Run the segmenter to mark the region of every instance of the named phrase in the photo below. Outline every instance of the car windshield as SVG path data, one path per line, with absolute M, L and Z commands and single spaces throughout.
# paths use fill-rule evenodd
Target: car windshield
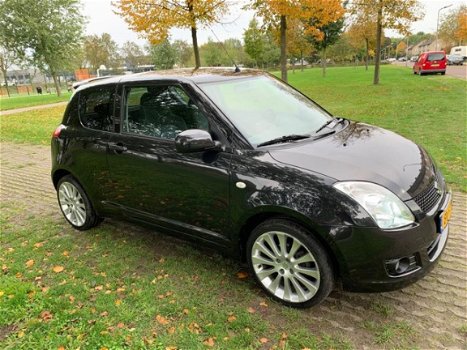
M 270 140 L 289 135 L 297 135 L 312 134 L 330 119 L 330 115 L 310 100 L 292 88 L 276 79 L 264 76 L 198 84 L 208 96 L 225 114 L 252 145 L 257 145 Z
M 432 61 L 443 60 L 445 56 L 443 53 L 433 53 L 428 55 L 428 61 Z

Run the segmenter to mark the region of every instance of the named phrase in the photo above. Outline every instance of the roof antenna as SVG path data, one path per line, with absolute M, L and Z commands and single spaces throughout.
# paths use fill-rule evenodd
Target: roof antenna
M 237 65 L 234 60 L 230 55 L 223 43 L 224 42 L 221 42 L 211 27 L 209 26 L 210 29 L 212 33 L 216 39 L 219 44 L 220 44 L 227 55 L 228 57 L 232 62 L 235 67 L 234 73 L 238 73 L 240 72 L 240 68 Z

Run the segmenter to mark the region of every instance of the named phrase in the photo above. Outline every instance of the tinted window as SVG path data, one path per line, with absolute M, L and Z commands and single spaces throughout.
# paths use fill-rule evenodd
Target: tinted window
M 430 61 L 443 60 L 445 56 L 443 53 L 431 53 L 433 54 L 429 54 L 427 60 Z
M 130 87 L 126 88 L 126 106 L 123 130 L 127 132 L 168 139 L 175 139 L 176 135 L 181 132 L 188 129 L 201 129 L 208 130 L 209 126 L 207 118 L 205 116 L 192 101 L 189 96 L 180 86 L 172 85 L 155 85 L 157 86 L 135 87 Z
M 104 86 L 85 90 L 80 92 L 79 103 L 79 113 L 82 124 L 87 127 L 93 129 L 107 131 L 113 131 L 113 121 L 112 117 L 113 105 L 113 99 L 115 90 L 115 86 Z

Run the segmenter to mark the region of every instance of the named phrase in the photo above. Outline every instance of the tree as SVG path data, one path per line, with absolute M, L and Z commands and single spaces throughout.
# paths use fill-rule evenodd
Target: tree
M 7 93 L 8 97 L 10 97 L 10 94 L 8 88 L 8 80 L 7 73 L 9 68 L 15 63 L 16 59 L 14 53 L 3 46 L 0 45 L 0 69 L 4 79 L 5 86 Z
M 382 38 L 384 29 L 393 29 L 404 35 L 409 34 L 409 29 L 412 22 L 421 18 L 421 9 L 417 0 L 358 0 L 360 1 L 351 3 L 351 13 L 355 16 L 354 21 L 362 23 L 374 18 L 376 19 L 376 42 L 375 65 L 373 84 L 379 84 L 380 76 L 381 46 Z
M 255 62 L 257 67 L 264 62 L 264 33 L 259 26 L 258 21 L 254 17 L 250 22 L 248 28 L 244 32 L 243 36 L 245 51 Z
M 323 54 L 321 55 L 322 73 L 324 78 L 326 74 L 326 66 L 327 62 L 326 51 L 327 47 L 336 43 L 340 36 L 341 35 L 345 19 L 341 18 L 336 21 L 330 22 L 320 26 L 320 19 L 315 17 L 308 20 L 308 24 L 310 28 L 314 28 L 310 35 L 307 35 L 307 40 L 319 51 Z
M 397 44 L 396 49 L 396 55 L 402 54 L 402 56 L 404 56 L 406 55 L 407 45 L 405 41 L 403 40 L 402 40 Z
M 184 67 L 188 66 L 192 58 L 193 54 L 193 48 L 185 41 L 181 40 L 177 40 L 173 42 L 172 46 L 176 53 L 176 64 L 180 67 Z
M 2 26 L 1 41 L 8 49 L 13 51 L 20 58 L 30 59 L 40 69 L 49 73 L 53 78 L 57 93 L 60 97 L 61 91 L 57 73 L 64 68 L 79 48 L 83 30 L 84 20 L 80 12 L 80 0 L 35 0 L 33 7 L 30 0 L 2 0 L 0 4 L 0 22 Z
M 314 24 L 321 27 L 342 17 L 345 12 L 339 0 L 285 0 L 281 1 L 273 0 L 255 0 L 250 7 L 257 11 L 258 15 L 264 19 L 265 24 L 273 27 L 279 30 L 281 76 L 282 80 L 287 81 L 287 23 L 291 20 L 297 19 L 306 21 L 310 18 L 315 18 L 318 20 Z M 311 25 L 305 30 L 311 33 L 316 32 L 317 28 Z
M 144 53 L 143 49 L 139 45 L 134 42 L 130 41 L 126 41 L 122 46 L 121 51 L 121 56 L 127 68 L 131 70 L 141 65 L 148 63 L 148 60 Z
M 288 50 L 292 64 L 293 72 L 295 72 L 295 62 L 297 57 L 300 61 L 301 67 L 302 72 L 303 70 L 303 60 L 305 55 L 311 54 L 312 48 L 305 34 L 305 27 L 303 22 L 297 19 L 294 19 L 289 22 L 287 33 Z
M 117 43 L 112 39 L 111 35 L 107 33 L 104 33 L 99 36 L 95 35 L 86 36 L 84 40 L 84 45 L 85 58 L 91 69 L 96 70 L 102 65 L 106 66 L 106 68 L 113 68 L 115 69 L 119 67 L 121 62 L 121 58 L 118 53 L 119 49 Z
M 150 51 L 153 62 L 157 69 L 172 69 L 176 61 L 176 52 L 167 38 L 163 42 L 158 44 L 151 47 Z
M 439 29 L 439 38 L 443 40 L 446 43 L 450 43 L 452 46 L 461 45 L 467 41 L 467 6 L 463 5 L 455 9 L 454 9 L 442 18 Z
M 228 5 L 226 0 L 180 0 L 176 1 L 158 0 L 146 1 L 148 0 L 117 0 L 114 4 L 117 8 L 117 12 L 129 25 L 132 30 L 143 33 L 152 44 L 163 43 L 168 37 L 168 33 L 170 29 L 175 27 L 184 28 L 190 28 L 192 37 L 196 68 L 201 66 L 197 37 L 197 32 L 198 28 L 218 21 L 227 11 Z
M 376 21 L 368 17 L 366 21 L 362 20 L 357 20 L 350 26 L 348 30 L 349 40 L 352 46 L 359 49 L 364 45 L 365 55 L 365 67 L 367 71 L 368 69 L 369 60 L 370 54 L 370 50 L 375 50 L 376 44 Z M 382 37 L 385 34 L 382 32 Z

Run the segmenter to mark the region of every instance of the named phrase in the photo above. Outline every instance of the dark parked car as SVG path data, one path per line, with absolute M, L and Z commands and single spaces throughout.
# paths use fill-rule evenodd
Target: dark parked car
M 423 148 L 392 132 L 374 126 L 335 117 L 304 95 L 267 73 L 252 70 L 201 69 L 149 73 L 104 79 L 84 85 L 75 92 L 68 105 L 62 123 L 52 135 L 52 180 L 57 192 L 60 208 L 70 224 L 80 231 L 98 225 L 104 217 L 115 217 L 152 225 L 157 230 L 213 247 L 247 262 L 257 283 L 273 298 L 291 306 L 305 307 L 320 303 L 338 283 L 346 290 L 374 292 L 398 289 L 416 281 L 432 270 L 446 245 L 451 207 L 451 195 L 435 163 Z

